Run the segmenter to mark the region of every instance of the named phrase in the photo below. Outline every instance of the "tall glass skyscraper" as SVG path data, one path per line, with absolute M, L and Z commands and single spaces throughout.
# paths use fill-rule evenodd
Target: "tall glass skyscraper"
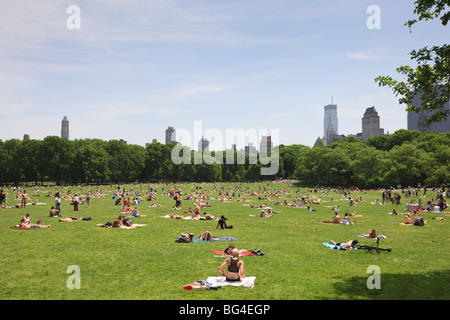
M 325 145 L 327 145 L 333 142 L 332 139 L 335 135 L 338 135 L 338 124 L 337 109 L 337 105 L 333 104 L 329 104 L 331 105 L 326 105 L 324 108 L 324 133 L 323 140 Z

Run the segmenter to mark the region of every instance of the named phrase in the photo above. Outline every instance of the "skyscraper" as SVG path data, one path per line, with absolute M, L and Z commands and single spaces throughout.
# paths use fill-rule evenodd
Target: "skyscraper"
M 435 112 L 433 111 L 423 111 L 423 110 L 417 113 L 415 112 L 408 112 L 407 117 L 407 130 L 417 130 L 423 133 L 427 131 L 434 131 L 438 132 L 445 133 L 450 131 L 450 116 L 445 120 L 437 122 L 430 124 L 426 124 L 423 122 Z M 421 99 L 422 94 L 416 94 L 412 103 L 416 107 L 423 105 Z M 447 110 L 450 112 L 450 100 L 442 109 Z
M 200 141 L 199 142 L 199 146 L 198 144 L 199 150 L 199 151 L 208 150 L 209 148 L 209 142 L 208 140 L 204 135 Z
M 326 105 L 324 108 L 324 132 L 323 141 L 325 145 L 330 145 L 333 141 L 329 140 L 336 135 L 338 135 L 338 126 L 337 109 L 337 105 L 333 104 L 329 104 L 331 105 Z
M 380 117 L 374 106 L 369 108 L 367 108 L 362 119 L 362 141 L 364 142 L 373 137 L 378 136 L 381 134 L 380 123 Z
M 65 139 L 69 140 L 69 122 L 66 115 L 63 119 L 62 121 L 61 130 L 61 138 L 67 138 Z
M 174 128 L 172 127 L 168 127 L 165 132 L 165 143 L 168 144 L 172 142 L 176 141 L 176 133 Z
M 265 153 L 271 152 L 272 148 L 272 143 L 271 136 L 262 136 L 262 137 L 260 145 L 260 152 L 267 152 Z

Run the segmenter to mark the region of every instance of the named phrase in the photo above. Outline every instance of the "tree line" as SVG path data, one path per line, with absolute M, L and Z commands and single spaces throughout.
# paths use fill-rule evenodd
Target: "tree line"
M 280 179 L 297 179 L 302 186 L 327 186 L 369 188 L 418 185 L 439 186 L 450 182 L 450 133 L 426 132 L 400 130 L 389 136 L 377 136 L 364 142 L 352 137 L 343 139 L 327 146 L 319 143 L 312 147 L 301 145 L 281 145 L 272 150 L 271 159 L 277 159 L 278 170 L 276 174 L 269 176 L 261 175 L 260 168 L 266 165 L 246 154 L 244 164 L 238 164 L 238 154 L 234 153 L 235 161 L 231 164 L 214 161 L 215 153 L 204 154 L 202 163 L 176 164 L 172 161 L 171 154 L 176 142 L 170 144 L 152 143 L 145 148 L 138 145 L 128 144 L 118 140 L 105 141 L 98 139 L 69 140 L 50 135 L 42 140 L 23 140 L 13 139 L 0 142 L 0 185 L 11 184 L 18 185 L 28 181 L 43 185 L 46 181 L 58 184 L 99 184 L 129 182 L 169 182 L 184 181 L 207 182 L 258 181 Z M 190 155 L 194 159 L 195 153 Z

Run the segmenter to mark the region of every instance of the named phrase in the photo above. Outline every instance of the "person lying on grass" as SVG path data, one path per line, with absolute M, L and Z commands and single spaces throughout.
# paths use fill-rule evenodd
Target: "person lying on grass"
M 353 250 L 358 242 L 357 240 L 351 240 L 347 242 L 343 243 L 337 243 L 332 240 L 330 242 L 335 245 L 341 247 L 341 249 Z
M 105 227 L 122 228 L 126 228 L 130 229 L 131 228 L 135 228 L 135 226 L 133 225 L 127 225 L 128 223 L 124 224 L 124 217 L 126 220 L 126 217 L 122 215 L 119 216 L 119 217 L 112 222 L 110 222 L 103 224 L 98 224 L 95 226 Z
M 204 215 L 204 219 L 207 220 L 213 220 L 216 218 L 210 214 L 209 214 L 205 212 L 202 214 Z
M 82 218 L 62 218 L 58 220 L 60 221 L 58 222 L 65 222 L 80 221 L 84 219 Z
M 10 227 L 10 228 L 19 229 L 28 229 L 45 228 L 51 228 L 52 226 L 52 224 L 46 225 L 40 223 L 34 224 L 27 224 L 25 220 L 26 219 L 21 219 L 20 223 L 21 224 L 14 227 Z
M 267 213 L 263 210 L 260 212 L 260 217 L 264 217 L 269 218 L 273 216 Z

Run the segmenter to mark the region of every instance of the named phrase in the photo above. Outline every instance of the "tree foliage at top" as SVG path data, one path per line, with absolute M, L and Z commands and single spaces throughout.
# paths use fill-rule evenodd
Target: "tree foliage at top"
M 450 112 L 449 104 L 450 96 L 450 47 L 447 43 L 440 46 L 435 45 L 412 51 L 409 54 L 412 60 L 416 62 L 417 67 L 405 66 L 398 67 L 396 71 L 407 79 L 403 81 L 394 80 L 391 76 L 380 76 L 374 80 L 381 86 L 386 86 L 391 88 L 401 104 L 405 104 L 407 112 L 424 112 L 426 116 L 424 123 L 429 124 L 447 119 Z M 409 20 L 404 24 L 411 29 L 412 26 L 420 21 L 440 18 L 442 26 L 447 26 L 450 16 L 450 0 L 416 0 L 415 5 L 414 14 L 418 15 L 418 20 Z M 414 105 L 414 99 L 416 95 L 420 95 L 420 105 Z

